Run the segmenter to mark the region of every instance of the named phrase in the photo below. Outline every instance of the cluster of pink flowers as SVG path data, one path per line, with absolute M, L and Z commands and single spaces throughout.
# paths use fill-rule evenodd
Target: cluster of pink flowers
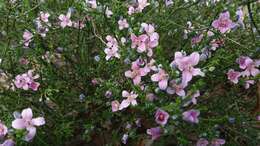
M 40 83 L 39 83 L 35 81 L 34 80 L 40 77 L 39 76 L 38 74 L 34 75 L 33 74 L 34 71 L 32 70 L 30 70 L 26 73 L 24 73 L 20 75 L 18 75 L 15 77 L 15 81 L 14 82 L 16 87 L 24 90 L 32 89 L 33 91 L 37 91 L 39 86 L 40 86 Z
M 150 5 L 151 4 L 146 1 L 148 0 L 137 0 L 137 3 L 135 5 L 131 6 L 129 6 L 128 10 L 128 14 L 131 15 L 135 13 L 137 13 L 142 12 L 144 8 Z
M 122 90 L 122 97 L 127 98 L 125 99 L 121 102 L 121 104 L 116 100 L 112 101 L 111 104 L 112 108 L 112 112 L 116 112 L 116 111 L 125 109 L 126 108 L 131 105 L 134 106 L 138 105 L 137 104 L 136 98 L 138 97 L 138 94 L 136 94 L 132 91 L 133 92 L 129 92 L 124 90 L 123 92 Z
M 131 35 L 131 39 L 132 43 L 131 48 L 137 48 L 137 52 L 140 53 L 146 52 L 149 57 L 151 57 L 153 55 L 153 51 L 152 49 L 158 46 L 159 40 L 159 35 L 155 30 L 153 26 L 154 25 L 143 23 L 141 24 L 142 28 L 146 33 L 139 36 L 136 36 L 136 35 L 132 33 Z
M 178 69 L 182 72 L 182 86 L 185 87 L 186 87 L 191 80 L 192 80 L 193 76 L 199 76 L 197 75 L 204 76 L 204 73 L 198 68 L 194 68 L 194 66 L 198 64 L 200 59 L 200 57 L 199 53 L 195 52 L 188 56 L 183 55 L 183 53 L 181 52 L 176 52 L 175 54 L 175 58 L 173 62 L 170 64 L 175 65 L 179 68 Z
M 210 143 L 209 144 L 209 141 L 208 140 L 204 138 L 201 138 L 197 141 L 196 146 L 208 146 L 210 144 L 210 146 L 220 146 L 225 144 L 225 140 L 224 139 L 220 139 L 216 138 L 212 139 Z
M 258 75 L 260 72 L 260 70 L 258 68 L 260 65 L 260 60 L 255 60 L 255 61 L 250 58 L 251 57 L 245 56 L 240 56 L 237 60 L 236 62 L 239 64 L 239 68 L 243 70 L 242 72 L 235 71 L 234 69 L 230 69 L 227 74 L 229 80 L 235 84 L 237 84 L 239 80 L 240 77 L 245 77 L 248 79 L 245 82 L 245 87 L 247 90 L 250 86 L 250 84 L 254 84 L 254 80 L 249 80 L 250 76 L 254 77 Z
M 69 27 L 73 27 L 77 29 L 83 29 L 85 27 L 85 23 L 83 19 L 83 21 L 81 20 L 72 21 L 71 18 L 72 11 L 70 8 L 65 16 L 64 14 L 59 15 L 58 20 L 59 18 L 59 23 L 62 28 Z
M 113 57 L 120 58 L 120 54 L 118 52 L 119 49 L 117 48 L 119 48 L 118 43 L 116 39 L 116 38 L 113 37 L 109 35 L 107 36 L 106 37 L 107 42 L 106 44 L 107 48 L 104 49 L 104 51 L 106 55 L 106 60 L 108 60 L 112 58 Z
M 52 25 L 49 23 L 49 19 L 50 15 L 47 11 L 46 13 L 41 11 L 38 18 L 36 18 L 36 29 L 39 34 L 43 37 L 46 37 L 46 33 L 50 30 L 49 29 L 48 27 Z

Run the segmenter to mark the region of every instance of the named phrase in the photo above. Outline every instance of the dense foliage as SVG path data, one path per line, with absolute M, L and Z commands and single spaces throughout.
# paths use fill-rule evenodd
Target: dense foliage
M 258 0 L 133 0 L 126 1 L 118 0 L 0 0 L 0 140 L 1 146 L 10 146 L 14 145 L 22 146 L 31 145 L 40 146 L 127 145 L 177 145 L 218 146 L 222 145 L 233 146 L 257 146 L 260 142 L 260 77 L 259 4 Z

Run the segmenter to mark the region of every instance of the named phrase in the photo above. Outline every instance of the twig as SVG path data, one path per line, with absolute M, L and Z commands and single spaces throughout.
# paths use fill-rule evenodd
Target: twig
M 106 44 L 106 43 L 102 38 L 102 37 L 97 34 L 96 31 L 96 25 L 95 25 L 93 20 L 92 19 L 91 23 L 93 27 L 93 32 L 96 38 L 97 37 L 102 43 Z

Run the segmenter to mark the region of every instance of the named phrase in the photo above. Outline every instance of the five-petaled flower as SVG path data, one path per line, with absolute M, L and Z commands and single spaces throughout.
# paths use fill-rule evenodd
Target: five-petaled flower
M 183 114 L 183 120 L 187 121 L 191 123 L 199 123 L 198 115 L 199 116 L 200 115 L 200 111 L 192 109 L 184 112 L 183 112 L 182 116 Z
M 216 29 L 217 29 L 222 33 L 224 33 L 233 28 L 236 24 L 232 22 L 232 20 L 230 18 L 230 13 L 227 11 L 222 13 L 219 16 L 219 18 L 213 21 L 212 26 Z
M 163 126 L 166 124 L 167 124 L 169 116 L 169 114 L 165 111 L 161 109 L 157 109 L 157 110 L 155 114 L 155 119 L 156 123 L 157 123 Z
M 33 118 L 33 116 L 32 109 L 30 108 L 26 108 L 28 109 L 24 109 L 21 114 L 21 118 L 19 118 L 15 119 L 12 123 L 12 127 L 15 129 L 26 129 L 28 132 L 26 136 L 25 135 L 25 140 L 27 141 L 31 141 L 34 137 L 36 134 L 36 126 L 41 126 L 45 124 L 45 119 L 42 117 Z
M 121 110 L 128 107 L 129 105 L 136 106 L 137 104 L 136 98 L 138 97 L 138 94 L 135 94 L 133 91 L 129 93 L 129 92 L 124 90 L 123 92 L 122 90 L 122 97 L 126 97 L 128 99 L 124 99 L 121 103 L 119 107 L 119 110 Z

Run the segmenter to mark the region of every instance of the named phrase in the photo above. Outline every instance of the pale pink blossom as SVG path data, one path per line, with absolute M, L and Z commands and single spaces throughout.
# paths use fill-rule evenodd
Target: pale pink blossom
M 146 34 L 143 34 L 137 37 L 135 34 L 131 34 L 131 42 L 132 40 L 131 48 L 136 48 L 137 46 L 137 52 L 140 53 L 145 52 L 146 50 L 146 44 L 148 37 Z
M 168 87 L 166 91 L 167 91 L 167 93 L 172 95 L 176 93 L 178 96 L 183 96 L 181 97 L 185 96 L 185 93 L 184 88 L 182 84 L 177 84 L 176 80 L 171 80 Z
M 129 6 L 131 7 L 128 7 L 128 15 L 131 15 L 135 13 L 135 8 L 133 6 Z
M 208 146 L 209 143 L 207 139 L 203 138 L 201 138 L 197 141 L 196 146 Z
M 73 23 L 73 27 L 77 29 L 83 29 L 85 26 L 84 21 L 79 20 L 77 21 L 71 22 Z
M 166 7 L 171 6 L 169 5 L 173 5 L 173 0 L 165 0 L 165 3 Z
M 139 64 L 139 63 L 140 62 L 138 58 L 136 61 L 132 62 L 132 65 L 131 70 L 126 71 L 125 74 L 126 77 L 133 79 L 134 86 L 135 85 L 139 85 L 141 81 L 141 77 L 146 76 L 147 74 L 147 72 L 145 72 L 145 69 L 140 67 Z
M 122 138 L 121 139 L 122 143 L 125 144 L 126 144 L 129 136 L 127 135 L 129 134 L 124 134 Z
M 241 26 L 243 27 L 241 28 L 245 28 L 245 25 L 243 21 L 244 21 L 245 15 L 241 7 L 237 9 L 239 10 L 236 11 L 237 20 L 237 24 L 239 24 Z
M 238 80 L 241 75 L 241 73 L 233 70 L 234 69 L 230 69 L 227 74 L 229 80 L 235 84 L 239 83 L 238 82 Z
M 184 120 L 191 123 L 199 123 L 198 115 L 199 116 L 200 115 L 200 111 L 192 109 L 184 112 L 183 112 L 182 116 L 183 114 L 183 120 Z
M 46 23 L 50 22 L 49 21 L 48 19 L 50 15 L 48 12 L 45 13 L 41 11 L 40 14 L 40 20 Z
M 209 146 L 220 146 L 225 144 L 225 140 L 223 139 L 215 139 L 217 138 L 213 139 L 211 142 L 211 145 Z
M 133 105 L 131 106 L 136 106 L 137 104 L 136 98 L 138 97 L 138 94 L 135 94 L 133 91 L 129 93 L 129 92 L 124 90 L 123 92 L 122 90 L 122 97 L 126 97 L 128 99 L 124 99 L 121 103 L 119 107 L 119 110 L 121 110 L 128 107 L 128 106 Z
M 15 146 L 15 142 L 11 139 L 9 139 L 5 140 L 1 145 L 0 143 L 0 146 Z
M 118 21 L 119 29 L 119 30 L 123 30 L 124 28 L 128 28 L 129 26 L 129 25 L 126 19 L 121 19 Z
M 97 4 L 96 0 L 86 0 L 86 4 L 87 2 L 88 6 L 89 4 L 92 9 L 96 9 L 97 8 Z
M 8 128 L 0 121 L 0 138 L 3 138 L 8 132 Z
M 120 103 L 116 100 L 115 100 L 111 102 L 112 110 L 112 112 L 115 112 L 119 110 Z
M 113 12 L 107 8 L 106 9 L 105 13 L 107 18 L 111 18 L 111 17 L 113 14 Z
M 198 35 L 192 38 L 191 42 L 193 46 L 194 45 L 200 43 L 203 38 L 203 34 L 199 34 L 201 35 Z
M 73 24 L 71 20 L 70 19 L 70 12 L 68 12 L 67 15 L 63 15 L 62 13 L 59 17 L 60 22 L 60 26 L 63 28 L 65 28 L 67 26 L 71 27 Z
M 158 71 L 158 69 L 156 65 L 155 66 L 156 61 L 153 59 L 151 59 L 150 62 L 145 61 L 147 62 L 144 68 L 145 72 L 149 73 L 150 72 L 152 71 L 150 70 L 154 71 Z
M 27 30 L 23 33 L 23 38 L 24 46 L 27 47 L 28 47 L 31 41 L 32 41 L 33 35 L 32 33 Z
M 159 87 L 161 90 L 165 90 L 167 88 L 168 84 L 169 75 L 162 69 L 159 69 L 159 72 L 155 74 L 154 73 L 151 77 L 151 80 L 154 82 L 158 82 Z
M 249 80 L 245 81 L 245 86 L 244 84 L 245 89 L 249 89 L 250 87 L 250 85 L 254 85 L 255 83 L 255 81 L 253 80 Z
M 194 66 L 198 64 L 200 59 L 200 57 L 199 53 L 195 52 L 194 52 L 188 56 L 184 56 L 181 52 L 176 52 L 175 55 L 175 60 L 170 64 L 176 65 L 181 72 L 182 70 L 182 83 L 183 87 L 186 87 L 190 81 L 191 81 L 193 76 L 199 76 L 197 75 L 204 76 L 204 73 L 198 68 L 194 68 Z
M 36 126 L 41 126 L 45 124 L 45 119 L 42 117 L 33 118 L 33 114 L 31 108 L 26 108 L 28 109 L 24 109 L 21 114 L 22 117 L 20 118 L 18 118 L 13 121 L 12 122 L 12 127 L 15 129 L 26 129 L 28 132 L 26 136 L 25 135 L 25 140 L 27 141 L 31 141 L 34 137 L 36 134 Z
M 157 109 L 157 110 L 155 114 L 155 119 L 156 123 L 162 125 L 163 127 L 166 123 L 167 124 L 169 116 L 169 114 L 165 111 L 161 109 Z
M 20 75 L 17 75 L 14 82 L 17 88 L 20 88 L 24 90 L 32 89 L 33 91 L 37 91 L 39 86 L 40 86 L 40 83 L 33 81 L 38 78 L 39 78 L 39 75 L 38 74 L 34 76 L 33 74 L 33 70 L 30 70 L 26 73 L 24 73 Z
M 259 74 L 260 72 L 260 70 L 256 67 L 259 67 L 260 65 L 257 61 L 253 61 L 251 58 L 243 56 L 241 56 L 241 57 L 237 59 L 237 62 L 242 70 L 243 69 L 245 70 L 242 72 L 241 73 L 242 76 L 246 76 L 249 77 L 250 75 L 255 76 Z
M 235 22 L 234 24 L 230 18 L 230 15 L 228 11 L 224 12 L 219 15 L 219 18 L 213 21 L 212 26 L 216 29 L 217 29 L 222 33 L 224 33 L 228 31 L 235 26 Z
M 146 133 L 151 136 L 151 139 L 154 140 L 158 139 L 161 135 L 163 132 L 161 128 L 159 127 L 155 127 L 153 128 L 147 129 Z
M 106 55 L 106 60 L 108 60 L 112 58 L 113 57 L 120 58 L 120 54 L 118 52 L 118 43 L 116 39 L 109 35 L 106 37 L 107 42 L 106 45 L 108 47 L 104 49 L 104 51 Z
M 138 7 L 136 9 L 137 11 L 142 12 L 142 10 L 146 7 L 150 5 L 151 4 L 146 1 L 148 0 L 138 0 Z

